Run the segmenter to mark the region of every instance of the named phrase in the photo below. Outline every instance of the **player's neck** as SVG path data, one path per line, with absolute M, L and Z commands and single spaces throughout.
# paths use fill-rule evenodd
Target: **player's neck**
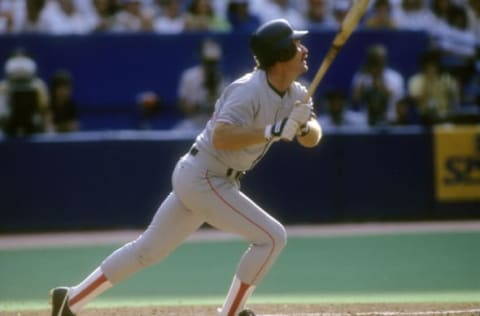
M 268 78 L 267 76 L 267 82 L 270 88 L 278 95 L 279 95 L 282 99 L 285 94 L 286 94 L 286 90 L 280 90 L 276 88 L 277 87 L 273 85 Z
M 292 79 L 287 75 L 280 71 L 272 69 L 267 70 L 266 75 L 268 83 L 273 90 L 277 93 L 282 96 L 286 93 L 294 79 Z

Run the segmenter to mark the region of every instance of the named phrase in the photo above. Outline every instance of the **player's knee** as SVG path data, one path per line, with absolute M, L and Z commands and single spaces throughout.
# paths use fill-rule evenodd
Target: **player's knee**
M 272 247 L 273 245 L 275 252 L 279 252 L 286 246 L 287 242 L 287 233 L 285 229 L 282 225 L 278 224 L 275 228 L 276 229 L 271 230 L 270 235 L 272 239 Z
M 164 257 L 158 250 L 151 247 L 141 247 L 137 253 L 137 259 L 140 264 L 145 267 L 152 265 L 158 262 Z
M 135 248 L 134 252 L 137 259 L 138 263 L 144 267 L 147 267 L 156 263 L 157 263 L 168 254 L 168 251 L 162 248 L 155 245 L 148 245 L 142 244 L 137 241 L 136 243 L 131 246 Z

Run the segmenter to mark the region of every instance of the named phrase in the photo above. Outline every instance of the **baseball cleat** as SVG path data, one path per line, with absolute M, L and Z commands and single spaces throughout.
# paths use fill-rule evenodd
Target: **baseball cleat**
M 65 287 L 58 287 L 50 290 L 50 294 L 51 300 L 50 302 L 52 306 L 52 312 L 51 316 L 76 316 L 70 309 L 68 303 L 68 298 L 69 288 Z
M 253 316 L 257 315 L 252 311 L 253 310 L 247 309 L 242 311 L 237 315 L 240 316 Z

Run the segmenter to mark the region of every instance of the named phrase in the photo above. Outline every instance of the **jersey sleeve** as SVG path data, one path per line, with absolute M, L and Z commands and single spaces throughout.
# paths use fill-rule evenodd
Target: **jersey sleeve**
M 295 94 L 294 99 L 297 101 L 303 101 L 308 92 L 307 88 L 302 84 L 298 82 L 294 82 L 294 92 Z M 313 104 L 312 98 L 310 96 L 307 101 L 307 103 L 312 104 Z
M 216 109 L 215 120 L 216 122 L 220 122 L 243 126 L 247 125 L 254 120 L 256 111 L 255 108 L 255 103 L 252 96 L 253 92 L 248 90 L 246 86 L 240 85 L 232 85 L 227 88 L 219 101 L 218 108 Z

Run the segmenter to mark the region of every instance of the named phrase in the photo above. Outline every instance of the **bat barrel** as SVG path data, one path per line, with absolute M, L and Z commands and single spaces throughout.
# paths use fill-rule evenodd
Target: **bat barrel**
M 337 33 L 327 54 L 323 60 L 312 82 L 309 87 L 306 95 L 303 101 L 307 102 L 310 97 L 312 97 L 319 84 L 323 78 L 338 53 L 350 36 L 368 7 L 369 0 L 358 0 L 353 2 L 352 6 L 342 22 L 340 29 Z

